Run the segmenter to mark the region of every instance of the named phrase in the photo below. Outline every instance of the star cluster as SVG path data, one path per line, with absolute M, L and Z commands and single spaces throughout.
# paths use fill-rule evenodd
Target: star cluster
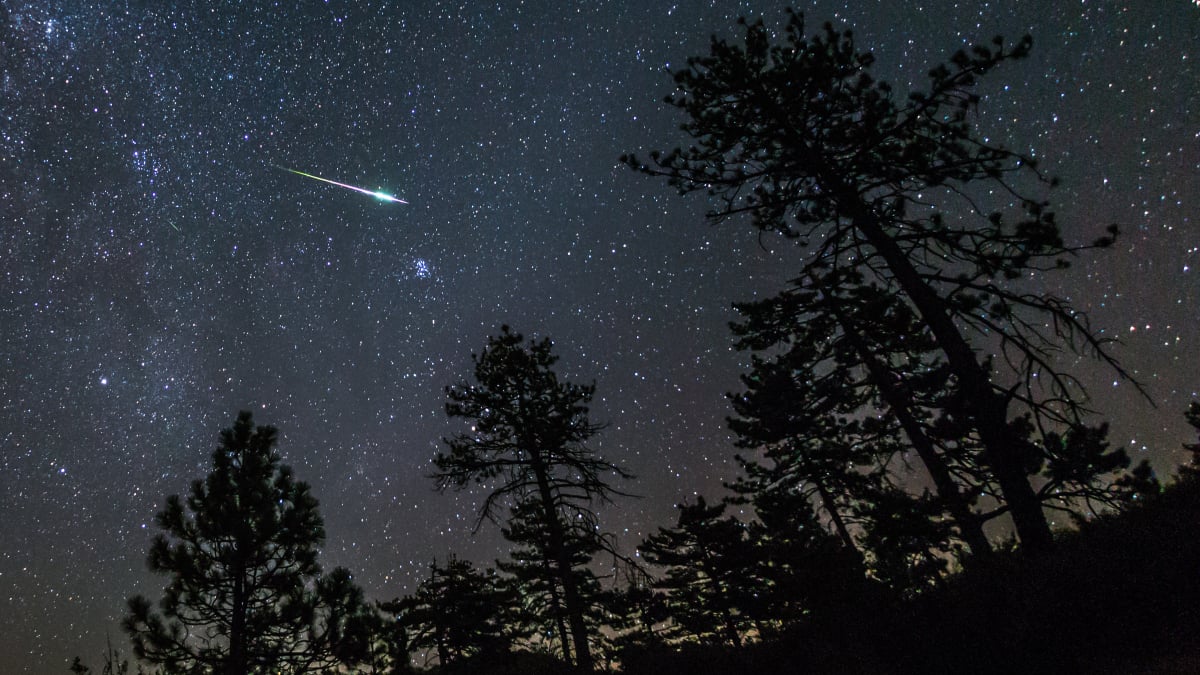
M 671 505 L 694 492 L 714 493 L 734 473 L 724 392 L 734 389 L 747 358 L 729 348 L 730 303 L 779 289 L 799 255 L 787 242 L 757 238 L 746 223 L 707 224 L 704 204 L 621 167 L 618 156 L 681 143 L 676 114 L 660 102 L 673 86 L 666 71 L 705 51 L 710 34 L 735 37 L 738 15 L 780 21 L 784 2 L 313 1 L 268 3 L 0 0 L 0 655 L 4 673 L 58 673 L 74 653 L 94 662 L 107 634 L 123 647 L 118 625 L 126 597 L 160 588 L 143 563 L 162 501 L 205 474 L 217 434 L 241 408 L 281 430 L 283 460 L 314 486 L 329 532 L 322 562 L 351 568 L 372 597 L 385 600 L 407 592 L 431 559 L 455 552 L 484 562 L 502 554 L 494 530 L 471 536 L 478 493 L 437 495 L 427 477 L 441 438 L 455 431 L 442 410 L 443 388 L 469 375 L 470 357 L 501 324 L 556 340 L 565 376 L 598 384 L 594 418 L 609 423 L 595 449 L 640 475 L 630 490 L 644 496 L 604 510 L 601 522 L 630 546 L 671 517 Z M 846 0 L 801 3 L 811 22 L 844 22 L 877 57 L 877 71 L 900 86 L 920 86 L 928 67 L 976 39 L 1033 34 L 1033 56 L 988 77 L 979 114 L 980 133 L 1031 153 L 1064 182 L 1053 198 L 1068 240 L 1087 242 L 1116 222 L 1124 233 L 1113 250 L 1081 257 L 1069 272 L 1032 280 L 1086 311 L 1152 400 L 1084 358 L 1077 363 L 1117 441 L 1169 473 L 1186 438 L 1181 412 L 1200 387 L 1200 49 L 1200 7 L 1190 0 L 1138 3 L 1095 0 L 1054 3 Z M 402 206 L 298 177 L 275 168 L 283 165 L 406 199 Z

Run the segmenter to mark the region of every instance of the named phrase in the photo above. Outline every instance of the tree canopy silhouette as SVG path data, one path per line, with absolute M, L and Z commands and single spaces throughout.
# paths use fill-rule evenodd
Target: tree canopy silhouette
M 667 605 L 676 624 L 676 633 L 682 636 L 690 635 L 702 641 L 722 641 L 733 647 L 741 647 L 753 619 L 749 610 L 757 597 L 768 589 L 758 573 L 758 562 L 745 525 L 736 519 L 725 515 L 726 503 L 708 504 L 702 496 L 695 503 L 676 505 L 679 512 L 676 528 L 661 528 L 639 545 L 639 552 L 649 563 L 666 568 L 666 575 L 656 585 L 667 592 Z
M 208 478 L 194 481 L 186 501 L 173 494 L 155 520 L 164 533 L 156 536 L 148 557 L 150 569 L 170 578 L 156 612 L 145 596 L 131 597 L 123 627 L 130 637 L 136 657 L 167 672 L 201 672 L 228 675 L 322 672 L 344 664 L 356 664 L 367 658 L 376 626 L 375 614 L 344 568 L 323 575 L 316 559 L 325 536 L 323 522 L 307 484 L 296 481 L 275 450 L 277 431 L 271 426 L 254 426 L 250 412 L 240 412 L 233 427 L 222 431 Z
M 1185 418 L 1189 424 L 1197 434 L 1198 439 L 1196 443 L 1188 443 L 1183 445 L 1184 449 L 1191 453 L 1190 464 L 1194 467 L 1200 467 L 1200 401 L 1191 401 L 1185 413 Z
M 628 155 L 623 161 L 644 173 L 665 177 L 682 193 L 704 191 L 718 204 L 709 217 L 719 220 L 747 213 L 760 231 L 778 233 L 801 242 L 807 254 L 793 285 L 811 292 L 816 274 L 826 286 L 795 312 L 828 315 L 827 301 L 840 302 L 861 282 L 892 290 L 907 304 L 946 365 L 946 384 L 959 404 L 958 419 L 978 440 L 975 463 L 987 472 L 1026 549 L 1044 549 L 1052 540 L 1042 501 L 1030 477 L 1044 468 L 1054 447 L 1031 440 L 1029 431 L 1079 426 L 1088 413 L 1086 392 L 1074 377 L 1060 367 L 1057 356 L 1065 348 L 1089 354 L 1126 375 L 1086 318 L 1061 297 L 1026 290 L 1018 280 L 1066 265 L 1073 252 L 1112 244 L 1116 226 L 1087 246 L 1064 244 L 1054 213 L 1037 193 L 1054 182 L 1041 175 L 1033 158 L 997 145 L 977 132 L 970 114 L 981 101 L 973 86 L 1001 64 L 1027 56 L 1031 45 L 1029 37 L 1009 46 L 1000 38 L 958 53 L 929 72 L 929 88 L 898 99 L 891 86 L 870 74 L 874 56 L 857 48 L 852 35 L 829 26 L 809 38 L 801 15 L 792 11 L 777 43 L 762 22 L 746 24 L 743 46 L 713 37 L 709 56 L 690 58 L 686 67 L 674 73 L 678 92 L 666 100 L 687 115 L 682 128 L 693 144 L 664 153 L 653 152 L 649 163 Z M 888 376 L 904 381 L 906 373 L 885 367 Z M 992 211 L 990 194 L 1005 196 Z M 879 388 L 881 374 L 867 372 Z
M 529 625 L 526 631 L 547 638 L 556 636 L 564 662 L 573 662 L 567 625 L 568 618 L 560 582 L 556 573 L 555 559 L 546 543 L 551 538 L 539 500 L 531 499 L 515 504 L 502 531 L 504 538 L 514 545 L 507 560 L 497 560 L 497 568 L 510 575 L 511 582 L 519 593 L 519 603 L 524 610 L 514 615 Z M 592 616 L 598 602 L 600 583 L 589 564 L 602 547 L 602 542 L 593 531 L 571 527 L 565 522 L 560 524 L 568 563 L 580 603 L 583 607 L 590 635 L 594 635 Z
M 767 358 L 754 353 L 751 372 L 741 378 L 747 390 L 730 397 L 736 416 L 728 420 L 740 447 L 761 450 L 768 467 L 757 461 L 742 460 L 748 477 L 735 486 L 738 491 L 772 490 L 781 485 L 814 493 L 847 546 L 855 547 L 846 521 L 861 521 L 881 500 L 901 496 L 894 467 L 906 465 L 899 457 L 913 449 L 936 492 L 937 510 L 948 515 L 973 554 L 984 555 L 991 551 L 982 526 L 987 517 L 972 510 L 977 495 L 993 490 L 987 475 L 973 466 L 974 454 L 961 446 L 967 439 L 949 424 L 950 393 L 946 386 L 950 374 L 929 336 L 923 331 L 912 311 L 896 294 L 854 278 L 843 280 L 811 273 L 809 288 L 796 288 L 759 302 L 735 304 L 744 319 L 733 326 L 739 348 L 765 351 L 787 345 Z M 850 286 L 847 293 L 834 296 L 829 288 Z
M 415 651 L 433 650 L 443 668 L 481 654 L 495 654 L 509 651 L 515 638 L 513 608 L 517 603 L 516 593 L 491 570 L 479 571 L 470 562 L 451 555 L 443 566 L 435 562 L 430 565 L 430 576 L 421 582 L 412 595 L 384 604 L 382 609 L 395 615 L 408 632 L 408 650 Z
M 502 325 L 499 336 L 489 337 L 483 353 L 473 355 L 475 383 L 465 382 L 447 388 L 447 415 L 470 421 L 469 431 L 444 439 L 448 451 L 437 454 L 435 479 L 439 490 L 461 488 L 476 483 L 492 486 L 480 509 L 476 528 L 486 519 L 495 521 L 501 503 L 524 504 L 545 534 L 542 557 L 548 564 L 549 582 L 559 586 L 572 639 L 575 664 L 582 670 L 592 670 L 594 661 L 589 646 L 586 605 L 574 570 L 581 564 L 574 541 L 591 540 L 603 545 L 592 505 L 621 493 L 608 481 L 633 476 L 624 469 L 596 455 L 585 443 L 602 428 L 588 418 L 588 406 L 596 387 L 560 381 L 553 368 L 557 360 L 550 339 L 532 340 L 526 345 L 523 336 Z

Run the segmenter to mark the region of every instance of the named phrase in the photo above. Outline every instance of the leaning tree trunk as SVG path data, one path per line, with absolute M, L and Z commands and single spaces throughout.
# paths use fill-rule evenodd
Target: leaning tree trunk
M 1031 551 L 1045 550 L 1052 545 L 1052 534 L 1040 501 L 1028 478 L 1018 450 L 1024 440 L 1015 437 L 1007 422 L 1007 402 L 992 388 L 988 373 L 979 363 L 973 350 L 947 312 L 946 304 L 922 278 L 907 256 L 885 231 L 874 213 L 855 198 L 843 200 L 856 228 L 881 256 L 898 283 L 923 319 L 945 355 L 969 403 L 969 413 L 974 421 L 984 447 L 984 459 L 993 471 L 1023 547 Z
M 818 495 L 822 505 L 828 514 L 836 532 L 844 547 L 855 555 L 859 562 L 864 562 L 862 553 L 850 532 L 846 523 L 840 512 L 836 501 L 821 479 L 812 481 L 816 487 Z
M 911 400 L 894 385 L 886 368 L 874 356 L 862 336 L 837 305 L 838 299 L 827 293 L 819 280 L 812 274 L 812 279 L 817 285 L 823 299 L 837 320 L 851 345 L 865 366 L 884 400 L 892 411 L 931 477 L 939 498 L 945 502 L 948 510 L 958 526 L 961 535 L 970 548 L 972 556 L 984 557 L 992 552 L 979 516 L 972 511 L 967 500 L 954 480 L 944 459 L 938 452 L 911 410 Z

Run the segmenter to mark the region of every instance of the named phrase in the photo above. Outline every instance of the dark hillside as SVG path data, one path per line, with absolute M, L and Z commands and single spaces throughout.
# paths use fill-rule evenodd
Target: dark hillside
M 1150 501 L 1120 514 L 1084 523 L 1079 530 L 1059 534 L 1054 549 L 1038 557 L 1003 553 L 992 563 L 955 576 L 942 587 L 907 603 L 893 604 L 879 598 L 846 609 L 839 617 L 736 652 L 727 648 L 690 647 L 678 652 L 639 653 L 628 661 L 626 672 L 642 675 L 669 673 L 1162 673 L 1200 672 L 1200 513 L 1200 479 L 1186 477 Z
M 936 637 L 941 645 L 913 652 L 925 663 L 909 662 L 916 668 L 944 663 L 947 670 L 965 669 L 977 672 L 1197 672 L 1187 667 L 1188 655 L 1198 654 L 1197 629 L 1200 625 L 1200 577 L 1200 482 L 1193 475 L 1178 482 L 1149 502 L 1118 515 L 1085 523 L 1078 531 L 1061 534 L 1053 552 L 1037 558 L 1001 557 L 995 565 L 958 576 L 940 592 L 923 599 L 912 608 L 917 632 Z

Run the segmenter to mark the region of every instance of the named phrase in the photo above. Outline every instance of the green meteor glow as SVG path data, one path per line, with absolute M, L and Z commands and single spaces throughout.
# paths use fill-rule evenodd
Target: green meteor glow
M 405 200 L 401 199 L 380 191 L 373 191 L 363 188 L 339 182 L 279 165 L 274 165 L 279 169 L 304 177 L 323 182 L 371 196 L 381 201 L 405 204 L 409 203 Z

